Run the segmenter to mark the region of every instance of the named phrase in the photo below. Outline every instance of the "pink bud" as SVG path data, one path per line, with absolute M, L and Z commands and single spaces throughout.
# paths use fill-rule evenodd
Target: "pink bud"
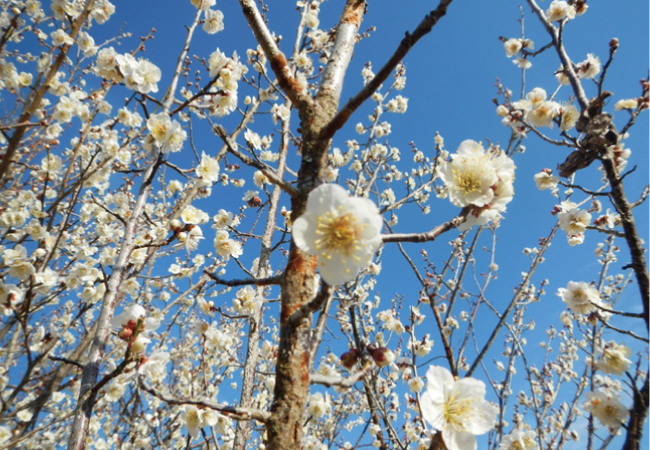
M 341 363 L 345 368 L 349 370 L 357 364 L 360 355 L 360 351 L 356 348 L 352 348 L 347 352 L 341 355 L 340 359 Z
M 127 340 L 129 340 L 132 336 L 134 331 L 129 328 L 123 328 L 119 331 L 118 336 L 119 338 L 126 341 Z
M 368 346 L 368 350 L 376 365 L 380 367 L 384 367 L 390 364 L 394 361 L 395 357 L 392 351 L 384 347 L 375 348 Z

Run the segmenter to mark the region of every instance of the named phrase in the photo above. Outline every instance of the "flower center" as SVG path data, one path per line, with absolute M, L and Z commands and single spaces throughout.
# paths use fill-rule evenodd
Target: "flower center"
M 464 421 L 468 419 L 472 409 L 470 400 L 458 400 L 453 396 L 445 403 L 444 414 L 447 423 L 456 431 L 465 431 Z
M 357 237 L 361 229 L 362 225 L 357 223 L 356 217 L 349 213 L 339 216 L 328 212 L 323 216 L 319 216 L 316 233 L 321 236 L 316 242 L 317 251 L 326 250 L 322 252 L 323 256 L 327 256 L 327 250 L 343 253 L 347 256 L 351 255 L 352 251 L 358 248 L 357 243 Z
M 620 409 L 615 406 L 609 405 L 605 407 L 605 411 L 608 417 L 612 419 L 617 421 L 621 421 L 622 417 L 622 415 Z
M 462 171 L 458 169 L 454 168 L 452 171 L 454 179 L 454 183 L 460 191 L 466 194 L 473 192 L 480 191 L 481 186 L 480 173 L 480 169 L 478 170 L 478 174 L 475 168 L 468 170 Z

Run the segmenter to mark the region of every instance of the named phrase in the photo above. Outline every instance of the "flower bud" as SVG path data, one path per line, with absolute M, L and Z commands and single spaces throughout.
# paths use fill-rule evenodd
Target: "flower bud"
M 168 227 L 169 225 L 170 230 L 176 232 L 180 230 L 182 226 L 182 224 L 179 219 L 174 219 L 170 221 Z
M 392 351 L 384 347 L 374 348 L 368 345 L 368 351 L 375 362 L 376 365 L 380 367 L 384 367 L 390 364 L 394 361 L 395 357 Z
M 127 340 L 129 340 L 132 336 L 134 331 L 129 328 L 123 328 L 119 331 L 118 336 L 119 338 L 126 341 Z
M 355 366 L 359 360 L 360 352 L 357 348 L 353 348 L 347 352 L 340 356 L 340 360 L 342 365 L 348 370 Z

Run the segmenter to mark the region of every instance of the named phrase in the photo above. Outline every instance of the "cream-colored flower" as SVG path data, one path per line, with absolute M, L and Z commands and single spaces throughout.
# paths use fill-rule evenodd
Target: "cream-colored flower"
M 587 392 L 586 397 L 587 401 L 582 406 L 584 410 L 590 413 L 600 421 L 604 425 L 610 428 L 614 434 L 629 417 L 629 410 L 621 403 L 619 395 L 615 392 L 608 389 L 602 388 L 597 391 Z
M 546 16 L 549 23 L 563 20 L 566 18 L 570 19 L 574 19 L 576 14 L 576 10 L 573 6 L 568 4 L 566 1 L 554 0 L 549 6 L 548 10 L 546 12 Z
M 294 244 L 306 253 L 318 255 L 318 266 L 324 281 L 331 285 L 341 285 L 354 279 L 360 270 L 369 266 L 372 261 L 373 255 L 382 243 L 381 234 L 382 220 L 376 205 L 368 199 L 351 197 L 345 189 L 335 184 L 324 184 L 313 190 L 309 195 L 305 213 L 294 221 L 292 229 Z
M 555 189 L 560 179 L 556 176 L 552 175 L 552 170 L 548 169 L 544 169 L 539 173 L 534 176 L 534 180 L 538 189 L 541 190 L 550 190 Z
M 603 306 L 600 295 L 597 289 L 585 282 L 576 282 L 570 281 L 567 285 L 567 287 L 558 289 L 558 294 L 571 310 L 576 314 L 588 314 L 596 310 L 598 306 Z
M 450 201 L 456 206 L 463 207 L 471 205 L 481 207 L 491 202 L 494 196 L 493 185 L 499 180 L 495 169 L 490 162 L 490 158 L 480 144 L 471 140 L 465 140 L 459 146 L 456 154 L 451 156 L 451 161 L 443 164 L 440 169 L 440 175 L 448 189 Z
M 567 131 L 573 128 L 577 122 L 580 115 L 580 113 L 575 105 L 570 106 L 562 109 L 561 116 L 560 131 Z
M 619 111 L 624 109 L 635 110 L 638 106 L 638 100 L 634 98 L 630 99 L 624 99 L 617 101 L 614 107 L 614 111 Z
M 420 404 L 423 417 L 433 428 L 441 432 L 445 444 L 448 450 L 476 450 L 476 436 L 486 433 L 492 429 L 496 423 L 497 409 L 484 399 L 486 393 L 485 384 L 481 381 L 469 377 L 456 380 L 448 370 L 439 366 L 430 366 L 427 375 L 427 383 L 426 392 L 422 395 Z
M 507 57 L 510 58 L 518 54 L 521 50 L 523 46 L 522 39 L 512 38 L 504 42 L 505 52 Z
M 604 373 L 620 375 L 626 372 L 631 365 L 632 361 L 628 359 L 632 354 L 632 350 L 623 344 L 618 344 L 613 341 L 609 341 L 598 353 L 599 356 L 596 363 L 597 369 Z

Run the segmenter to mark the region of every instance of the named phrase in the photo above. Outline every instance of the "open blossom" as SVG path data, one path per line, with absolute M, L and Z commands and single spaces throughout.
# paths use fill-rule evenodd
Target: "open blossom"
M 598 390 L 586 393 L 586 402 L 581 406 L 584 410 L 590 413 L 600 421 L 604 425 L 610 428 L 614 434 L 629 417 L 629 412 L 621 402 L 618 393 L 608 389 L 602 388 Z
M 175 152 L 179 152 L 187 136 L 187 134 L 178 121 L 172 121 L 168 114 L 163 112 L 157 114 L 151 115 L 147 121 L 147 127 L 155 141 L 161 145 L 162 153 Z
M 588 54 L 586 60 L 576 65 L 576 73 L 579 78 L 591 79 L 600 73 L 601 67 L 600 59 L 592 54 Z
M 211 157 L 204 152 L 202 154 L 201 162 L 195 170 L 196 174 L 204 181 L 209 183 L 218 181 L 220 179 L 219 172 L 219 163 L 217 159 Z
M 471 205 L 481 207 L 491 202 L 494 196 L 493 186 L 498 180 L 496 170 L 490 163 L 490 157 L 479 143 L 471 140 L 465 140 L 459 146 L 456 154 L 451 156 L 451 161 L 443 164 L 440 169 L 440 175 L 448 189 L 450 201 L 456 206 L 463 207 Z
M 575 105 L 570 106 L 562 109 L 561 114 L 560 131 L 567 131 L 573 128 L 577 122 L 580 115 L 580 113 Z
M 340 285 L 353 280 L 361 269 L 369 266 L 372 261 L 373 255 L 382 243 L 381 234 L 382 220 L 376 205 L 368 199 L 349 196 L 345 189 L 335 184 L 324 184 L 313 190 L 309 195 L 305 213 L 293 222 L 293 239 L 297 247 L 306 253 L 318 255 L 318 266 L 324 281 L 331 285 Z
M 456 381 L 448 370 L 439 366 L 431 366 L 427 372 L 427 386 L 420 403 L 423 417 L 432 427 L 441 432 L 445 444 L 448 450 L 475 450 L 477 445 L 475 436 L 486 433 L 492 429 L 496 423 L 497 409 L 484 399 L 486 391 L 483 381 L 468 377 Z
M 602 372 L 612 374 L 621 375 L 627 371 L 632 362 L 632 361 L 628 359 L 632 354 L 632 350 L 623 344 L 618 344 L 613 341 L 609 341 L 598 353 L 599 357 L 596 363 L 596 368 Z
M 160 320 L 146 316 L 146 310 L 140 305 L 134 303 L 125 309 L 123 313 L 113 317 L 111 321 L 111 326 L 115 328 L 121 328 L 119 336 L 126 340 L 128 340 L 134 332 L 139 321 L 141 322 L 136 340 L 130 343 L 132 351 L 137 354 L 144 352 L 147 344 L 151 341 L 149 333 L 160 326 Z
M 567 285 L 567 287 L 558 289 L 558 294 L 571 310 L 577 314 L 588 314 L 598 309 L 597 306 L 603 306 L 600 295 L 597 289 L 585 282 L 576 282 L 570 281 Z
M 234 240 L 229 238 L 229 233 L 225 230 L 219 228 L 216 233 L 214 244 L 217 254 L 227 260 L 231 257 L 238 258 L 243 252 L 242 247 L 240 243 Z
M 203 29 L 206 33 L 210 34 L 214 34 L 224 29 L 224 25 L 223 20 L 224 16 L 222 12 L 218 10 L 213 10 L 209 9 L 205 11 L 205 21 L 203 25 Z
M 330 399 L 328 395 L 323 395 L 320 391 L 310 396 L 309 400 L 309 404 L 307 408 L 308 414 L 314 418 L 318 418 L 330 413 L 331 409 Z
M 614 111 L 619 111 L 625 109 L 633 110 L 637 108 L 638 104 L 638 100 L 634 98 L 630 99 L 624 99 L 617 101 L 614 107 Z
M 131 54 L 115 55 L 115 61 L 123 77 L 126 87 L 141 93 L 157 92 L 158 88 L 157 84 L 161 78 L 161 70 L 155 65 L 149 61 L 141 58 L 137 60 Z
M 236 297 L 233 301 L 234 308 L 237 313 L 241 315 L 251 316 L 259 310 L 262 305 L 262 298 L 257 295 L 252 286 L 247 286 L 237 291 Z
M 511 158 L 498 150 L 490 149 L 487 153 L 480 143 L 470 140 L 461 142 L 456 154 L 451 156 L 451 161 L 443 163 L 439 170 L 440 175 L 446 186 L 452 204 L 462 207 L 473 206 L 459 230 L 464 230 L 476 225 L 481 225 L 499 218 L 501 212 L 505 212 L 507 203 L 512 200 L 514 193 L 513 186 L 515 166 Z
M 575 19 L 576 11 L 574 6 L 570 5 L 565 1 L 554 0 L 549 6 L 548 10 L 546 12 L 546 16 L 549 23 L 563 20 L 566 18 L 571 19 Z
M 548 169 L 544 169 L 539 173 L 534 176 L 534 180 L 538 189 L 541 190 L 550 190 L 555 189 L 560 179 L 556 176 L 552 175 L 552 170 Z
M 508 58 L 510 58 L 518 54 L 521 50 L 523 46 L 523 42 L 522 39 L 512 38 L 504 42 L 505 53 Z
M 584 233 L 586 231 L 586 227 L 591 223 L 591 215 L 585 210 L 581 210 L 577 208 L 573 208 L 569 210 L 561 212 L 558 215 L 559 224 L 562 230 L 566 232 L 568 236 L 570 236 Z
M 531 430 L 526 431 L 516 428 L 509 434 L 503 437 L 498 450 L 536 450 L 538 447 L 536 438 L 537 434 Z
M 215 426 L 219 420 L 219 416 L 222 416 L 217 412 L 212 410 L 200 409 L 193 405 L 185 405 L 182 417 L 185 421 L 185 425 L 192 438 L 198 437 L 202 428 L 206 426 Z

